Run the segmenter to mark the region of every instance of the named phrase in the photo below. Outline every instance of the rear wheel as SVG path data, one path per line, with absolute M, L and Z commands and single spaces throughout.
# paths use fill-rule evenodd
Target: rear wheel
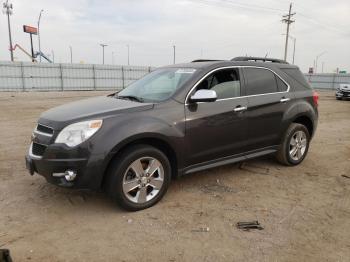
M 307 128 L 304 125 L 296 123 L 292 123 L 287 130 L 284 137 L 281 145 L 277 153 L 277 160 L 281 163 L 285 165 L 298 165 L 303 161 L 307 154 L 309 146 L 310 139 L 310 135 Z
M 151 146 L 145 145 L 137 145 L 129 148 L 120 155 L 117 158 L 110 168 L 106 188 L 110 196 L 122 207 L 127 210 L 134 211 L 141 210 L 152 206 L 158 202 L 165 194 L 169 185 L 171 174 L 171 169 L 169 161 L 163 152 Z

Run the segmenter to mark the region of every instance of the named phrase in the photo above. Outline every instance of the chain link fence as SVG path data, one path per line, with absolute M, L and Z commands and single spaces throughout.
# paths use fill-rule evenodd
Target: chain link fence
M 122 89 L 134 81 L 142 77 L 155 68 L 150 67 L 138 66 L 99 65 L 89 64 L 53 64 L 41 63 L 19 62 L 0 62 L 0 91 L 66 91 L 89 90 L 118 90 Z M 305 76 L 313 88 L 322 89 L 336 89 L 342 83 L 350 83 L 350 74 L 306 74 Z
M 117 90 L 121 89 L 150 72 L 153 68 L 149 67 L 135 66 L 102 65 L 86 64 L 54 64 L 18 62 L 13 63 L 9 62 L 0 62 L 0 91 L 61 91 L 94 90 Z

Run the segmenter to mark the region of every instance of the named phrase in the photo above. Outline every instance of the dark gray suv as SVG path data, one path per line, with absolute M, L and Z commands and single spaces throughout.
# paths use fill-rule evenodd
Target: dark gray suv
M 190 63 L 173 65 L 159 68 L 115 94 L 78 101 L 54 108 L 43 113 L 33 134 L 29 152 L 26 158 L 26 165 L 31 175 L 37 173 L 43 176 L 50 182 L 60 186 L 78 188 L 103 189 L 126 210 L 138 210 L 150 207 L 162 198 L 166 191 L 172 178 L 202 170 L 274 153 L 280 163 L 287 165 L 296 165 L 302 162 L 307 153 L 311 139 L 316 130 L 318 115 L 318 95 L 311 88 L 298 68 L 283 61 L 275 59 L 244 57 L 239 57 L 228 61 L 197 60 Z

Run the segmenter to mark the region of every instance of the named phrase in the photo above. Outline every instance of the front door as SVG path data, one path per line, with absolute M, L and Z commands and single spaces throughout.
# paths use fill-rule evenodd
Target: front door
M 201 163 L 240 153 L 245 150 L 246 142 L 246 118 L 247 98 L 241 97 L 242 93 L 241 87 L 240 72 L 239 68 L 231 68 L 229 69 L 220 69 L 210 74 L 198 84 L 196 88 L 191 92 L 190 96 L 200 89 L 210 89 L 216 91 L 218 99 L 214 102 L 192 103 L 187 100 L 185 106 L 186 124 L 186 137 L 185 135 L 186 144 L 187 166 Z

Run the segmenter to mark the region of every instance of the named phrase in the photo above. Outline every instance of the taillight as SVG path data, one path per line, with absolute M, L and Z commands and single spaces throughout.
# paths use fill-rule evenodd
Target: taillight
M 319 94 L 315 91 L 313 91 L 313 101 L 315 106 L 318 106 Z

